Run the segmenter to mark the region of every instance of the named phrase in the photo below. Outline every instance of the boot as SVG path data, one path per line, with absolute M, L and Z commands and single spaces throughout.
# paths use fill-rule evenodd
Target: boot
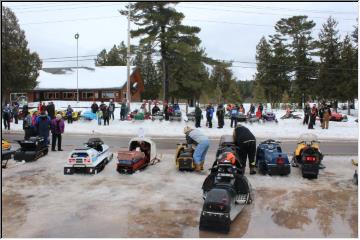
M 199 164 L 195 164 L 195 171 L 197 172 L 201 172 L 201 165 Z
M 251 166 L 250 169 L 250 175 L 252 175 L 256 174 L 255 167 Z
M 201 162 L 200 163 L 200 167 L 201 171 L 204 170 L 204 166 L 203 168 L 204 164 L 204 161 L 203 161 Z

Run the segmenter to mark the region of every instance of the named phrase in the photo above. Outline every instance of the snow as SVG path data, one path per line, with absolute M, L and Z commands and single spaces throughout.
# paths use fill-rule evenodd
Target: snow
M 78 68 L 78 89 L 95 89 L 118 88 L 122 88 L 127 80 L 127 66 L 105 66 L 101 67 L 94 67 L 90 69 L 86 68 Z M 64 74 L 54 74 L 41 70 L 37 79 L 38 84 L 35 90 L 54 89 L 60 90 L 63 89 L 77 89 L 77 73 L 76 68 L 70 68 L 70 70 L 66 70 Z
M 348 116 L 348 122 L 330 122 L 329 129 L 321 129 L 319 120 L 317 120 L 314 129 L 308 129 L 307 126 L 302 124 L 302 119 L 288 119 L 282 120 L 279 118 L 285 114 L 285 110 L 274 110 L 279 123 L 272 122 L 258 123 L 243 123 L 246 127 L 250 129 L 257 138 L 265 139 L 269 138 L 281 140 L 290 139 L 297 139 L 302 133 L 312 133 L 317 135 L 320 141 L 337 139 L 344 140 L 358 140 L 358 124 L 355 117 Z M 110 126 L 99 126 L 96 120 L 90 121 L 79 120 L 71 124 L 65 123 L 65 134 L 83 134 L 116 135 L 123 135 L 136 136 L 140 128 L 144 129 L 145 136 L 152 137 L 161 137 L 165 138 L 178 137 L 183 137 L 183 128 L 187 125 L 194 128 L 195 122 L 176 121 L 172 122 L 168 121 L 153 121 L 149 120 L 139 121 L 120 121 L 120 105 L 116 103 L 115 116 L 115 120 L 110 120 Z M 225 118 L 225 125 L 223 129 L 218 129 L 216 115 L 213 119 L 213 128 L 209 128 L 205 127 L 206 121 L 205 111 L 203 111 L 203 118 L 201 122 L 201 131 L 211 138 L 218 138 L 224 134 L 228 135 L 233 133 L 233 128 L 230 128 L 230 120 Z M 77 103 L 73 101 L 54 101 L 57 110 L 66 108 L 69 104 L 77 111 L 89 111 L 92 102 L 81 102 Z M 11 130 L 22 131 L 22 121 L 17 125 L 11 123 Z M 131 103 L 131 110 L 140 109 L 141 103 Z M 185 119 L 185 104 L 179 104 Z M 30 103 L 29 107 L 35 107 L 39 103 Z M 294 112 L 302 117 L 304 112 Z M 246 110 L 249 110 L 249 104 L 244 104 Z

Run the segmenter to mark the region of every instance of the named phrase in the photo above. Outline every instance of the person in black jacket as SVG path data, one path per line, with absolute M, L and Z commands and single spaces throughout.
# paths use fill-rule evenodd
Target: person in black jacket
M 48 106 L 47 107 L 48 116 L 49 116 L 51 120 L 55 118 L 55 107 L 53 103 L 54 102 L 49 102 Z
M 240 159 L 241 165 L 242 163 L 243 172 L 245 173 L 246 162 L 247 158 L 249 158 L 249 162 L 250 174 L 256 174 L 255 167 L 255 163 L 256 143 L 256 139 L 249 129 L 244 126 L 240 124 L 237 124 L 236 128 L 234 129 L 233 136 L 235 145 L 238 147 L 237 152 Z
M 198 103 L 195 108 L 195 126 L 196 128 L 200 128 L 201 127 L 202 111 L 199 106 Z
M 159 113 L 160 109 L 157 105 L 156 103 L 155 105 L 152 109 L 152 115 L 155 115 L 158 111 Z
M 99 107 L 95 101 L 94 101 L 92 105 L 91 104 L 91 109 L 93 113 L 96 113 L 99 109 Z
M 110 99 L 109 108 L 108 106 L 109 110 L 109 119 L 113 118 L 111 119 L 114 120 L 114 117 L 115 105 L 112 99 Z
M 224 108 L 222 104 L 218 104 L 220 105 L 218 106 L 216 114 L 218 119 L 218 128 L 223 128 L 224 124 L 225 109 Z
M 311 111 L 309 103 L 306 103 L 304 109 L 304 116 L 303 125 L 306 125 L 304 124 L 308 125 Z
M 164 106 L 163 111 L 165 115 L 165 120 L 168 121 L 169 119 L 169 112 L 168 111 L 169 107 L 167 102 L 164 102 Z

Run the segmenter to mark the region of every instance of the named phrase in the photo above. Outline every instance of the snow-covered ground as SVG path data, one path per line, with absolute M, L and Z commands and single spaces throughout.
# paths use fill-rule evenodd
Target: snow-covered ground
M 311 180 L 303 179 L 298 168 L 292 168 L 289 176 L 275 176 L 249 175 L 246 168 L 246 174 L 255 192 L 255 201 L 247 206 L 232 225 L 230 233 L 226 235 L 198 230 L 200 212 L 203 203 L 201 186 L 208 173 L 200 174 L 189 172 L 179 172 L 175 167 L 173 154 L 164 154 L 161 162 L 133 175 L 123 175 L 116 172 L 116 160 L 111 161 L 102 172 L 93 176 L 79 174 L 73 175 L 63 175 L 63 168 L 69 152 L 52 152 L 35 162 L 17 165 L 13 160 L 9 161 L 8 168 L 3 170 L 2 178 L 3 212 L 3 226 L 2 233 L 4 237 L 211 237 L 315 237 L 357 237 L 357 187 L 352 184 L 351 180 L 355 169 L 349 161 L 357 156 L 328 156 L 324 158 L 325 169 L 320 171 L 318 179 Z M 206 170 L 211 166 L 212 161 L 205 161 Z M 214 159 L 215 152 L 209 152 L 209 159 Z M 113 153 L 118 149 L 112 149 Z

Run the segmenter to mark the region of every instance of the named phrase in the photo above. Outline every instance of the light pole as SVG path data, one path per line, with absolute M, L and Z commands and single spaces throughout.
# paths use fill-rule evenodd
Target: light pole
M 130 17 L 131 5 L 129 2 L 128 13 L 128 34 L 127 45 L 128 43 L 127 50 L 127 100 L 130 105 L 131 100 L 130 81 Z
M 79 101 L 79 96 L 78 81 L 78 41 L 79 35 L 77 32 L 75 35 L 75 38 L 77 42 L 77 70 L 76 68 L 77 76 L 77 104 Z

